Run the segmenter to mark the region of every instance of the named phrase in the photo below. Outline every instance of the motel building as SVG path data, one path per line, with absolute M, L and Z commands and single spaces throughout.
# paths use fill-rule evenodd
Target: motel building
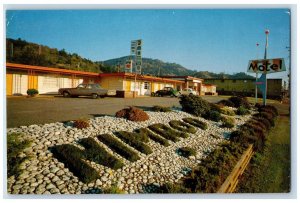
M 27 90 L 33 88 L 38 90 L 40 94 L 58 94 L 58 88 L 68 88 L 75 87 L 81 83 L 99 83 L 104 89 L 116 90 L 117 96 L 120 97 L 133 97 L 134 93 L 138 96 L 150 96 L 152 92 L 163 89 L 165 87 L 172 87 L 179 90 L 185 87 L 185 81 L 176 80 L 169 78 L 165 78 L 142 75 L 136 75 L 132 73 L 96 73 L 80 71 L 46 67 L 10 63 L 6 63 L 6 95 L 27 95 Z

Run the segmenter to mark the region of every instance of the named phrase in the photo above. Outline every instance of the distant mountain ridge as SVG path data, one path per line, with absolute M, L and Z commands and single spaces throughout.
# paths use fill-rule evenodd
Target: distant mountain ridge
M 166 75 L 170 76 L 175 75 L 173 76 L 184 75 L 193 75 L 197 72 L 188 69 L 179 64 L 175 63 L 172 63 L 164 62 L 158 59 L 144 58 L 142 58 L 142 74 L 147 74 L 155 76 L 161 76 Z M 101 62 L 105 65 L 112 66 L 116 66 L 120 63 L 123 67 L 125 63 L 129 58 L 129 56 L 123 56 L 123 57 L 107 60 Z

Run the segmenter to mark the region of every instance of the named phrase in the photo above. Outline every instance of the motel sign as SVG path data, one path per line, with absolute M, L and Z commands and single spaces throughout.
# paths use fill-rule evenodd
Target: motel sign
M 275 59 L 270 59 L 254 60 L 250 60 L 248 66 L 247 72 L 260 73 L 266 73 L 266 74 L 270 73 L 274 73 L 279 72 L 286 71 L 285 63 L 283 58 L 277 58 Z

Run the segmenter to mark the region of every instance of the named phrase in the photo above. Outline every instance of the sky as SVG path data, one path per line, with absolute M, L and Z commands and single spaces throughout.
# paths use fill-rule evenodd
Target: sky
M 128 55 L 130 54 L 130 40 L 143 39 L 142 57 L 157 59 L 167 62 L 174 62 L 192 70 L 230 73 L 245 72 L 250 59 L 263 58 L 265 46 L 265 29 L 269 29 L 268 58 L 284 58 L 287 68 L 289 64 L 289 50 L 285 47 L 290 46 L 290 18 L 289 9 L 281 9 L 159 9 L 103 10 L 7 10 L 6 15 L 6 37 L 15 39 L 20 38 L 27 41 L 46 45 L 52 48 L 63 49 L 71 53 L 76 53 L 83 57 L 96 61 L 101 61 Z M 286 78 L 287 72 L 269 74 L 269 78 Z M 255 43 L 259 43 L 258 48 Z

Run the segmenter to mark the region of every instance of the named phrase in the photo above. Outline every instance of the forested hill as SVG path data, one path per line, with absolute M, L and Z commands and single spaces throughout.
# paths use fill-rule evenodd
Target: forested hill
M 101 72 L 101 65 L 94 62 L 88 59 L 82 57 L 75 53 L 67 53 L 64 49 L 60 50 L 46 46 L 40 45 L 35 43 L 31 43 L 21 39 L 13 40 L 15 39 L 6 39 L 6 57 L 7 62 L 41 66 L 52 67 L 67 69 L 84 71 L 93 72 Z

